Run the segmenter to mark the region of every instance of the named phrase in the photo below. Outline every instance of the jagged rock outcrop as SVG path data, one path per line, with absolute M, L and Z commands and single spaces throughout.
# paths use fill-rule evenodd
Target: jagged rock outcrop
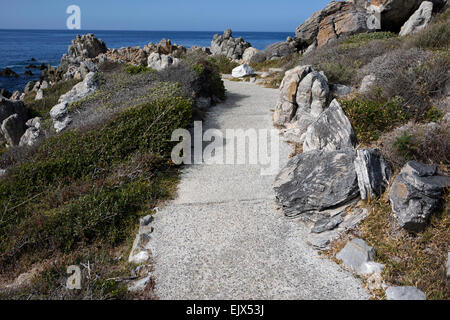
M 260 63 L 266 60 L 265 54 L 256 48 L 250 47 L 244 51 L 243 57 L 242 59 L 245 64 Z
M 238 38 L 233 38 L 231 28 L 225 31 L 223 35 L 215 34 L 211 43 L 211 51 L 213 55 L 224 55 L 231 59 L 238 60 L 242 59 L 244 53 L 247 48 L 251 47 L 251 44 L 245 41 L 242 37 Z
M 98 89 L 98 82 L 96 78 L 96 74 L 93 72 L 89 72 L 83 81 L 77 84 L 68 92 L 60 97 L 58 101 L 59 103 L 66 102 L 71 103 L 86 97 L 94 92 Z
M 365 200 L 368 199 L 374 199 L 380 196 L 385 190 L 393 173 L 391 168 L 377 149 L 361 149 L 357 151 L 357 155 L 355 161 L 355 169 L 357 174 L 359 187 L 361 195 L 361 199 Z
M 303 152 L 307 152 L 313 150 L 319 150 L 332 151 L 344 149 L 354 148 L 357 143 L 356 135 L 350 122 L 343 110 L 341 106 L 337 100 L 333 100 L 329 107 L 308 127 L 303 147 Z
M 72 119 L 68 114 L 68 107 L 69 105 L 67 101 L 66 101 L 54 106 L 50 111 L 50 115 L 53 121 L 54 129 L 55 127 L 56 132 L 59 132 L 63 130 L 72 123 Z
M 83 36 L 78 35 L 75 39 L 72 40 L 72 44 L 69 46 L 68 51 L 69 56 L 76 58 L 79 57 L 83 59 L 91 58 L 95 58 L 100 54 L 107 52 L 107 48 L 105 43 L 101 40 L 97 38 L 92 34 L 82 35 Z
M 158 44 L 156 44 L 150 43 L 143 48 L 144 51 L 148 54 L 155 52 L 158 53 L 162 55 L 169 55 L 175 58 L 179 58 L 187 52 L 187 50 L 184 46 L 175 44 L 172 44 L 171 40 L 162 39 Z
M 318 47 L 320 47 L 340 37 L 368 31 L 367 22 L 369 15 L 366 9 L 355 3 L 340 1 L 333 1 L 320 11 L 315 13 L 296 29 L 296 40 L 299 45 L 305 49 L 316 42 Z
M 106 60 L 121 63 L 125 63 L 129 64 L 146 66 L 148 63 L 149 56 L 154 53 L 161 55 L 169 55 L 173 58 L 178 58 L 187 52 L 187 49 L 183 46 L 176 45 L 171 43 L 171 40 L 162 39 L 159 43 L 155 44 L 154 43 L 150 43 L 142 48 L 137 46 L 135 47 L 125 47 L 117 49 L 113 49 L 100 56 L 99 56 L 97 60 L 102 61 Z
M 2 122 L 1 127 L 1 131 L 9 147 L 10 146 L 15 146 L 19 145 L 20 140 L 25 131 L 24 120 L 17 114 L 13 114 L 8 117 Z
M 404 36 L 415 33 L 427 27 L 432 18 L 433 8 L 433 3 L 429 1 L 424 1 L 417 10 L 408 20 L 402 27 L 400 31 L 400 36 Z
M 265 58 L 268 60 L 274 60 L 279 59 L 283 57 L 288 56 L 299 51 L 297 47 L 297 42 L 293 39 L 289 37 L 285 42 L 278 42 L 273 44 L 269 46 L 264 50 Z
M 380 12 L 381 16 L 381 24 L 382 30 L 386 30 L 391 31 L 398 32 L 402 26 L 408 19 L 419 7 L 424 0 L 371 0 L 368 8 L 369 12 L 374 11 Z M 435 10 L 441 9 L 447 2 L 446 0 L 432 0 Z
M 44 138 L 44 136 L 41 130 L 41 123 L 42 119 L 40 117 L 36 117 L 27 121 L 26 124 L 25 124 L 27 128 L 25 132 L 21 138 L 19 144 L 19 146 L 31 146 L 35 145 L 38 141 Z
M 285 215 L 289 217 L 306 216 L 312 216 L 327 217 L 327 214 L 319 212 L 329 209 L 339 207 L 350 202 L 359 196 L 359 192 L 354 164 L 355 154 L 354 150 L 343 150 L 328 152 L 321 150 L 315 150 L 309 152 L 300 154 L 292 158 L 276 177 L 274 188 L 277 198 L 284 210 Z
M 83 75 L 80 69 L 83 62 L 90 61 L 98 56 L 107 52 L 108 50 L 105 43 L 101 40 L 97 38 L 92 34 L 82 35 L 83 36 L 78 35 L 72 42 L 68 49 L 68 54 L 64 54 L 61 60 L 60 65 L 56 71 L 54 76 L 55 80 L 66 79 L 64 80 L 75 78 L 82 79 Z M 93 72 L 96 70 L 92 70 L 92 63 L 84 66 L 89 72 Z M 85 71 L 84 75 L 88 74 Z
M 432 213 L 437 209 L 442 197 L 444 188 L 450 186 L 450 177 L 436 175 L 437 167 L 423 164 L 415 161 L 410 161 L 404 166 L 399 175 L 395 179 L 389 193 L 392 209 L 396 216 L 400 226 L 409 231 L 422 231 L 425 227 Z
M 178 64 L 180 60 L 178 58 L 174 58 L 171 56 L 155 52 L 149 55 L 147 63 L 149 67 L 158 71 L 162 70 L 172 65 L 174 65 Z
M 291 136 L 291 139 L 299 143 L 303 143 L 306 131 L 310 124 L 314 122 L 319 116 L 328 106 L 330 93 L 327 79 L 324 74 L 316 71 L 310 66 L 299 66 L 286 72 L 283 80 L 280 86 L 280 96 L 277 103 L 273 117 L 274 123 L 279 126 L 283 126 L 288 129 L 287 134 Z
M 24 124 L 27 119 L 28 119 L 28 113 L 23 102 L 21 101 L 15 101 L 0 97 L 0 123 L 4 121 L 5 119 L 14 114 L 18 114 L 22 120 Z

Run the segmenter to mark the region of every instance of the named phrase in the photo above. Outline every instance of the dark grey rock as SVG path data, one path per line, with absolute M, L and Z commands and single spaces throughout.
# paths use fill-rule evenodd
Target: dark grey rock
M 265 56 L 267 60 L 271 60 L 278 59 L 283 57 L 288 56 L 298 51 L 296 47 L 295 42 L 291 41 L 287 41 L 285 42 L 278 42 L 271 45 L 267 47 L 264 51 Z
M 21 120 L 25 123 L 28 117 L 28 113 L 22 101 L 15 101 L 3 98 L 0 98 L 0 123 L 4 121 L 5 119 L 14 114 L 17 114 Z
M 396 214 L 398 222 L 404 229 L 417 232 L 421 231 L 425 228 L 429 218 L 433 212 L 437 209 L 442 198 L 443 190 L 450 185 L 450 177 L 436 175 L 437 166 L 430 166 L 414 161 L 410 161 L 405 165 L 400 173 L 395 179 L 390 191 L 390 200 L 393 212 Z
M 335 98 L 342 98 L 350 94 L 352 90 L 352 88 L 348 86 L 339 84 L 330 84 L 329 86 L 331 95 Z
M 403 287 L 388 287 L 386 291 L 386 296 L 387 300 L 426 300 L 426 295 L 420 290 L 414 287 L 405 286 Z
M 375 252 L 373 248 L 367 244 L 364 240 L 357 238 L 347 243 L 345 247 L 336 255 L 336 258 L 342 261 L 344 265 L 350 268 L 359 274 L 371 274 L 375 272 L 380 274 L 384 267 L 383 265 L 373 262 L 375 256 Z
M 337 100 L 333 100 L 329 107 L 308 127 L 303 147 L 303 151 L 306 152 L 313 150 L 319 150 L 332 151 L 350 148 L 353 148 L 357 143 L 356 135 L 349 120 L 345 114 Z
M 9 146 L 18 146 L 22 135 L 24 134 L 25 130 L 24 120 L 17 114 L 13 114 L 4 120 L 1 125 L 1 130 L 5 139 Z
M 338 225 L 344 221 L 344 220 L 341 215 L 337 215 L 337 216 L 326 218 L 321 219 L 315 223 L 314 227 L 311 230 L 312 233 L 321 233 L 327 231 L 329 231 L 335 229 Z
M 362 149 L 357 151 L 357 155 L 355 161 L 355 168 L 358 178 L 358 183 L 361 195 L 361 199 L 365 200 L 368 199 L 373 199 L 378 197 L 383 193 L 387 186 L 392 175 L 392 170 L 381 154 L 377 149 Z
M 354 169 L 354 163 L 355 155 L 353 150 L 343 150 L 328 152 L 317 150 L 300 154 L 291 159 L 286 166 L 281 171 L 277 177 L 274 186 L 275 193 L 278 200 L 282 205 L 286 216 L 291 217 L 295 217 L 306 214 L 313 215 L 330 208 L 336 208 L 351 201 L 359 196 L 356 173 Z

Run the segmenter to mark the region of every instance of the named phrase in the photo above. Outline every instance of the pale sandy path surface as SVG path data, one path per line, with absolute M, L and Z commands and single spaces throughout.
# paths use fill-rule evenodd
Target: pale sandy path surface
M 275 176 L 261 176 L 259 165 L 194 165 L 184 167 L 177 199 L 168 203 L 155 217 L 151 242 L 154 262 L 155 292 L 160 299 L 365 299 L 369 297 L 359 281 L 332 261 L 321 257 L 305 242 L 307 231 L 302 222 L 285 218 L 277 207 L 272 187 Z M 203 127 L 220 129 L 235 128 L 272 129 L 270 109 L 274 108 L 279 90 L 263 88 L 251 83 L 224 81 L 229 94 L 226 102 L 212 108 Z M 286 143 L 280 143 L 280 169 L 287 162 L 290 148 Z

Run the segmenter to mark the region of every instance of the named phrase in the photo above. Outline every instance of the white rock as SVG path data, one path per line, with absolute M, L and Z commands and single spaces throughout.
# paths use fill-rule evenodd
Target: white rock
M 77 84 L 68 92 L 60 97 L 58 101 L 59 103 L 66 102 L 70 103 L 75 102 L 84 98 L 96 91 L 98 88 L 98 84 L 96 80 L 96 73 L 92 72 L 88 73 L 83 81 Z
M 418 10 L 409 18 L 407 22 L 403 25 L 399 34 L 400 36 L 404 36 L 415 33 L 427 27 L 432 18 L 433 8 L 433 3 L 429 1 L 423 1 L 420 6 Z
M 240 78 L 246 76 L 252 75 L 255 73 L 253 69 L 249 65 L 245 64 L 243 64 L 237 67 L 232 70 L 232 76 L 235 78 Z
M 362 81 L 359 89 L 359 93 L 365 93 L 369 92 L 371 88 L 372 88 L 376 81 L 376 77 L 373 75 L 368 75 L 364 77 Z
M 35 99 L 36 100 L 42 100 L 44 96 L 43 94 L 43 90 L 41 89 L 39 89 L 36 94 Z
M 388 287 L 386 291 L 386 296 L 387 300 L 426 300 L 426 295 L 420 290 L 414 287 L 410 287 L 407 286 L 403 287 Z
M 144 291 L 147 286 L 151 281 L 151 277 L 149 276 L 148 276 L 144 278 L 133 282 L 129 284 L 128 289 L 131 292 L 140 292 Z

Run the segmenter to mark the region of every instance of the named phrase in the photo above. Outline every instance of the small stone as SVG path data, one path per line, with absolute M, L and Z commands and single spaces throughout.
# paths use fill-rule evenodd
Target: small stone
M 321 233 L 325 231 L 333 230 L 335 228 L 341 223 L 345 220 L 339 215 L 337 215 L 337 216 L 329 218 L 325 218 L 318 221 L 315 224 L 311 231 L 313 233 Z
M 141 292 L 145 290 L 149 283 L 150 285 L 151 281 L 151 276 L 148 276 L 144 278 L 130 283 L 128 287 L 128 290 L 131 292 Z
M 426 295 L 420 290 L 414 287 L 409 286 L 406 286 L 402 287 L 388 287 L 386 291 L 386 296 L 387 300 L 426 300 Z
M 356 273 L 361 274 L 368 271 L 372 266 L 364 265 L 368 262 L 372 262 L 375 256 L 375 252 L 373 248 L 368 245 L 363 239 L 356 238 L 346 244 L 346 246 L 335 256 L 340 260 L 342 260 L 343 264 L 348 267 L 354 270 Z

